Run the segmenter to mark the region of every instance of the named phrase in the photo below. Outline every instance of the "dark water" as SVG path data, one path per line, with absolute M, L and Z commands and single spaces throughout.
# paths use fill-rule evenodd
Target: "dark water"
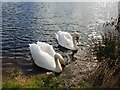
M 18 67 L 18 65 L 21 69 L 27 73 L 32 73 L 36 71 L 39 71 L 39 69 L 42 69 L 35 66 L 33 62 L 33 59 L 31 58 L 30 51 L 28 47 L 28 43 L 33 43 L 37 41 L 42 41 L 50 44 L 53 45 L 54 49 L 61 54 L 67 60 L 71 60 L 72 58 L 72 51 L 68 50 L 63 50 L 60 46 L 60 49 L 55 39 L 55 37 L 54 33 L 60 30 L 66 31 L 71 33 L 75 31 L 79 32 L 81 37 L 80 40 L 81 43 L 84 44 L 87 42 L 87 35 L 91 34 L 91 32 L 97 32 L 98 34 L 102 32 L 102 24 L 107 20 L 109 21 L 111 17 L 116 18 L 117 16 L 117 3 L 66 3 L 59 3 L 51 2 L 53 3 L 48 3 L 36 2 L 38 3 L 32 2 L 19 2 L 17 3 L 13 2 L 6 3 L 8 2 L 3 2 L 5 3 L 2 3 L 2 50 L 2 61 L 3 71 L 5 68 L 14 67 Z M 83 46 L 79 46 L 80 49 Z

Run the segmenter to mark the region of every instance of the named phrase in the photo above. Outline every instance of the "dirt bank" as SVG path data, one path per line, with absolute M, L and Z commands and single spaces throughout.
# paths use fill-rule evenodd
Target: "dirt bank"
M 78 85 L 79 85 L 83 84 L 81 83 L 85 81 L 89 82 L 89 79 L 88 78 L 90 74 L 95 68 L 97 64 L 97 63 L 91 52 L 88 50 L 88 49 L 87 47 L 85 51 L 78 51 L 74 56 L 73 60 L 70 64 L 60 76 L 62 76 L 64 79 L 64 87 L 68 87 L 66 88 L 73 87 L 78 87 Z

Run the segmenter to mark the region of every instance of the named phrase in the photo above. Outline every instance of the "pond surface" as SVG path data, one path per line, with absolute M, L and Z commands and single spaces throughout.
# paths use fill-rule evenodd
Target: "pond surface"
M 80 42 L 85 46 L 79 45 L 79 49 L 84 47 L 88 44 L 88 38 L 87 36 L 93 32 L 97 32 L 98 36 L 103 30 L 102 27 L 104 22 L 111 20 L 111 17 L 116 18 L 118 14 L 118 8 L 117 3 L 107 3 L 99 2 L 101 3 L 95 2 L 78 2 L 53 2 L 49 3 L 44 2 L 3 2 L 2 5 L 2 43 L 2 66 L 4 71 L 8 68 L 13 67 L 18 67 L 18 66 L 26 73 L 31 73 L 40 72 L 41 67 L 40 69 L 33 63 L 33 60 L 31 56 L 28 44 L 33 43 L 37 42 L 35 41 L 40 41 L 52 44 L 56 52 L 58 52 L 68 61 L 72 60 L 72 54 L 73 52 L 60 47 L 56 41 L 54 33 L 60 30 L 69 32 L 70 33 L 74 33 L 72 32 L 76 31 L 81 34 L 80 35 Z

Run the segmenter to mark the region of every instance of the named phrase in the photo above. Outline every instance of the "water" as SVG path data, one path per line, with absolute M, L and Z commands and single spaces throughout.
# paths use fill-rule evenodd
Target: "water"
M 58 46 L 54 33 L 60 30 L 66 31 L 70 33 L 76 31 L 81 34 L 79 35 L 81 36 L 80 41 L 84 45 L 87 41 L 87 35 L 91 34 L 93 32 L 97 32 L 98 34 L 102 32 L 102 25 L 106 20 L 108 21 L 112 18 L 110 17 L 116 18 L 118 14 L 118 9 L 117 2 L 115 3 L 96 3 L 98 2 L 78 3 L 73 2 L 65 3 L 59 3 L 55 2 L 49 3 L 36 2 L 38 3 L 32 2 L 6 2 L 2 3 L 2 54 L 2 64 L 3 70 L 7 68 L 13 67 L 17 67 L 19 66 L 24 72 L 29 73 L 34 73 L 36 70 L 37 72 L 42 68 L 38 68 L 35 64 L 34 66 L 33 60 L 30 53 L 29 47 L 28 43 L 34 43 L 37 41 L 42 41 L 50 44 L 53 45 L 54 49 L 61 54 L 67 60 L 71 60 L 72 58 L 72 51 L 68 50 L 64 50 L 64 49 Z M 84 46 L 79 46 L 79 48 L 83 47 Z

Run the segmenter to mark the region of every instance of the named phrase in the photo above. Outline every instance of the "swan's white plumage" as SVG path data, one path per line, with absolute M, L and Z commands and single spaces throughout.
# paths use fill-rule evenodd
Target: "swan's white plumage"
M 62 70 L 61 65 L 58 59 L 56 62 L 55 63 L 54 55 L 56 54 L 52 46 L 43 42 L 37 42 L 37 44 L 29 44 L 29 46 L 31 53 L 32 56 L 36 65 L 44 68 L 50 70 L 57 72 L 61 72 Z M 57 61 L 58 65 L 56 65 L 56 63 Z
M 42 51 L 43 51 L 47 53 L 53 57 L 54 57 L 55 53 L 56 53 L 53 48 L 53 46 L 48 44 L 44 42 L 37 42 L 37 45 L 39 45 Z
M 59 32 L 55 33 L 57 41 L 58 41 L 58 45 L 59 44 L 63 47 L 73 50 L 77 49 L 76 48 L 74 45 L 72 36 L 67 32 L 61 31 L 57 31 Z

